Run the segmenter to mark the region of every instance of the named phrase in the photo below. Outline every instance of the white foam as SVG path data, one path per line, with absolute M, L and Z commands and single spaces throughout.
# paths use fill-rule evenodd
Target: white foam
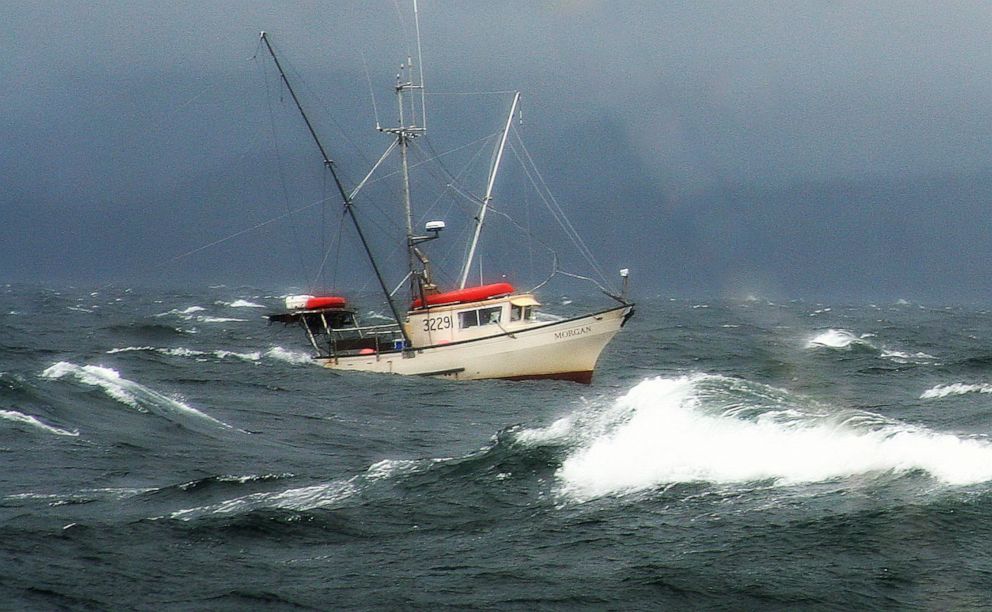
M 173 309 L 166 312 L 160 313 L 154 316 L 160 317 L 172 315 L 187 319 L 192 318 L 192 315 L 198 312 L 201 312 L 207 310 L 203 307 L 199 306 L 192 306 L 183 310 Z
M 231 307 L 234 308 L 263 308 L 265 306 L 242 299 L 238 299 L 228 305 Z
M 197 321 L 205 323 L 215 323 L 238 322 L 244 322 L 248 320 L 245 319 L 226 317 L 204 316 L 197 316 L 196 319 Z
M 34 416 L 24 414 L 16 411 L 0 410 L 0 418 L 16 422 L 27 424 L 46 432 L 62 436 L 70 436 L 74 437 L 79 435 L 78 431 L 70 431 L 51 426 L 42 422 Z
M 868 345 L 868 343 L 851 332 L 843 329 L 830 329 L 821 333 L 808 341 L 807 348 L 822 347 L 837 349 L 844 349 L 856 344 Z
M 244 353 L 223 350 L 205 351 L 190 349 L 182 347 L 160 348 L 149 346 L 136 346 L 111 349 L 107 351 L 107 354 L 112 354 L 130 352 L 155 352 L 166 355 L 181 357 L 188 357 L 203 361 L 210 357 L 220 359 L 233 358 L 251 362 L 258 362 L 262 357 L 262 353 L 259 351 Z
M 818 334 L 807 342 L 807 348 L 825 348 L 837 350 L 846 350 L 855 346 L 864 347 L 878 352 L 880 357 L 899 363 L 908 363 L 925 364 L 937 359 L 932 355 L 922 352 L 911 352 L 896 350 L 874 344 L 869 340 L 878 337 L 873 333 L 866 333 L 859 336 L 850 331 L 842 329 L 830 329 Z
M 125 383 L 131 381 L 124 381 L 116 370 L 97 366 L 86 366 L 82 367 L 66 362 L 59 362 L 47 368 L 42 374 L 42 378 L 57 379 L 67 376 L 73 376 L 83 384 L 100 387 L 111 397 L 124 404 L 143 412 L 147 411 L 130 391 Z
M 992 393 L 992 385 L 986 384 L 971 384 L 955 383 L 946 385 L 938 385 L 924 392 L 920 397 L 922 399 L 938 399 L 953 396 L 963 395 L 971 393 L 983 393 L 987 394 Z
M 196 314 L 207 310 L 203 307 L 199 306 L 192 306 L 182 310 L 174 309 L 155 315 L 156 317 L 175 316 L 187 321 L 194 320 L 204 323 L 244 322 L 248 320 L 246 319 Z
M 261 492 L 235 498 L 211 505 L 179 510 L 169 514 L 172 519 L 190 520 L 207 515 L 241 514 L 258 509 L 283 509 L 303 511 L 334 505 L 350 497 L 358 490 L 351 481 L 337 481 L 332 483 L 322 484 L 276 492 Z
M 429 468 L 432 464 L 447 462 L 452 460 L 452 458 L 433 458 L 435 459 L 412 460 L 382 460 L 371 465 L 366 471 L 363 478 L 367 482 L 372 482 L 419 471 Z
M 556 473 L 565 494 L 582 499 L 649 489 L 680 482 L 743 483 L 771 480 L 775 485 L 796 485 L 869 474 L 923 471 L 944 484 L 961 485 L 992 480 L 992 445 L 982 441 L 938 433 L 892 421 L 868 413 L 839 421 L 810 414 L 795 397 L 796 407 L 781 407 L 747 418 L 753 412 L 731 402 L 721 403 L 714 414 L 708 385 L 724 386 L 731 395 L 736 381 L 715 376 L 697 375 L 672 379 L 656 378 L 641 382 L 598 416 L 601 432 L 591 436 L 573 433 L 577 443 Z
M 131 346 L 129 347 L 115 348 L 107 351 L 107 354 L 112 354 L 128 352 L 141 351 L 152 351 L 156 350 L 155 347 L 147 346 Z
M 309 354 L 298 351 L 292 351 L 277 346 L 267 350 L 264 354 L 264 357 L 296 365 L 309 364 L 314 363 L 313 357 Z
M 899 363 L 916 363 L 937 359 L 934 356 L 923 352 L 910 353 L 896 350 L 883 349 L 881 353 L 882 357 L 887 358 Z
M 303 511 L 338 505 L 369 487 L 378 481 L 428 469 L 434 464 L 450 461 L 450 458 L 417 460 L 382 460 L 373 464 L 362 474 L 358 474 L 348 479 L 278 491 L 255 493 L 230 499 L 215 504 L 180 510 L 173 512 L 170 517 L 175 519 L 190 520 L 209 515 L 241 514 L 260 509 L 281 509 Z
M 228 429 L 233 427 L 179 401 L 168 397 L 138 383 L 122 378 L 117 370 L 93 365 L 80 366 L 66 362 L 58 362 L 45 370 L 42 374 L 43 378 L 56 379 L 71 376 L 83 384 L 100 388 L 110 397 L 140 412 L 152 412 L 171 419 L 178 417 L 192 417 L 198 420 Z
M 261 352 L 257 351 L 246 353 L 241 353 L 229 351 L 219 350 L 214 352 L 215 356 L 221 359 L 224 359 L 230 357 L 251 362 L 256 362 L 260 360 L 262 356 Z

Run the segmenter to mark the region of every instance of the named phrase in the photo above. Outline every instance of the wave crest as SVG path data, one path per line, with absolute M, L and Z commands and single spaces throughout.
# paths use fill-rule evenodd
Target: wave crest
M 737 379 L 708 375 L 695 375 L 676 378 L 656 378 L 643 381 L 583 425 L 581 417 L 557 423 L 547 430 L 519 434 L 517 439 L 525 443 L 565 437 L 575 442 L 556 473 L 563 493 L 580 500 L 653 488 L 674 483 L 701 482 L 724 484 L 769 481 L 776 485 L 792 485 L 827 481 L 856 475 L 921 471 L 944 484 L 963 485 L 992 480 L 992 446 L 987 442 L 934 432 L 861 411 L 837 411 L 775 388 Z
M 33 416 L 24 414 L 16 411 L 0 410 L 0 419 L 26 424 L 38 429 L 55 435 L 75 437 L 80 435 L 78 430 L 71 431 L 52 426 L 45 423 Z
M 108 396 L 121 403 L 141 412 L 157 414 L 173 421 L 190 425 L 208 424 L 231 430 L 231 426 L 177 400 L 171 398 L 140 384 L 122 377 L 116 370 L 100 366 L 89 365 L 81 366 L 67 362 L 59 362 L 44 370 L 41 376 L 48 379 L 72 378 L 85 385 L 100 388 Z

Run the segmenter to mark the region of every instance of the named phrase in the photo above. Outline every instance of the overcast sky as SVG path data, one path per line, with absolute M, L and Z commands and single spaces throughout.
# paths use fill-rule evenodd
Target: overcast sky
M 427 90 L 436 93 L 519 89 L 524 93 L 524 130 L 547 180 L 607 268 L 629 266 L 644 290 L 664 294 L 767 292 L 786 297 L 818 294 L 992 298 L 992 2 L 460 2 L 420 0 Z M 257 170 L 274 155 L 278 165 L 311 164 L 313 152 L 286 105 L 258 48 L 258 31 L 267 30 L 316 111 L 346 177 L 355 182 L 385 144 L 372 129 L 371 82 L 383 124 L 393 119 L 388 91 L 398 64 L 413 49 L 412 21 L 407 2 L 33 2 L 0 3 L 7 34 L 0 60 L 3 193 L 0 198 L 0 281 L 273 282 L 312 264 L 286 243 L 314 240 L 276 222 L 188 257 L 173 259 L 321 196 L 320 167 L 307 176 Z M 474 121 L 455 114 L 431 130 L 469 133 Z M 442 119 L 455 96 L 436 96 L 428 101 Z

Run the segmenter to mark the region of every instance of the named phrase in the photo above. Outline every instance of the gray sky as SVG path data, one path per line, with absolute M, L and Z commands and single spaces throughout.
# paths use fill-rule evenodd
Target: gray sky
M 992 267 L 992 2 L 459 2 L 420 0 L 427 86 L 434 93 L 520 89 L 524 94 L 524 135 L 554 191 L 608 269 L 629 265 L 643 291 L 667 295 L 756 292 L 776 295 L 989 298 Z M 256 57 L 258 30 L 270 32 L 347 177 L 354 182 L 386 143 L 371 130 L 370 80 L 384 124 L 393 118 L 388 86 L 413 41 L 407 3 L 377 2 L 5 2 L 0 10 L 8 34 L 0 60 L 1 108 L 0 281 L 235 282 L 296 283 L 313 256 L 289 245 L 316 241 L 310 230 L 275 223 L 177 261 L 171 259 L 322 196 L 324 185 L 309 142 L 279 91 L 265 57 Z M 438 122 L 431 130 L 470 133 L 475 120 L 447 110 L 465 98 L 432 95 L 428 103 Z M 497 123 L 502 108 L 495 104 L 485 119 Z

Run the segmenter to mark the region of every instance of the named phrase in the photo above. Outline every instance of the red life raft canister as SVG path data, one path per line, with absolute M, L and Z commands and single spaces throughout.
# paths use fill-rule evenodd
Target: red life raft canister
M 334 308 L 342 308 L 346 306 L 346 298 L 335 296 L 321 296 L 299 295 L 297 296 L 289 296 L 285 299 L 287 308 L 292 310 L 299 309 L 311 310 L 311 309 Z
M 496 283 L 425 296 L 427 305 L 431 306 L 479 301 L 510 294 L 514 292 L 514 288 L 508 283 Z M 412 301 L 412 308 L 421 308 L 422 300 L 418 298 Z

